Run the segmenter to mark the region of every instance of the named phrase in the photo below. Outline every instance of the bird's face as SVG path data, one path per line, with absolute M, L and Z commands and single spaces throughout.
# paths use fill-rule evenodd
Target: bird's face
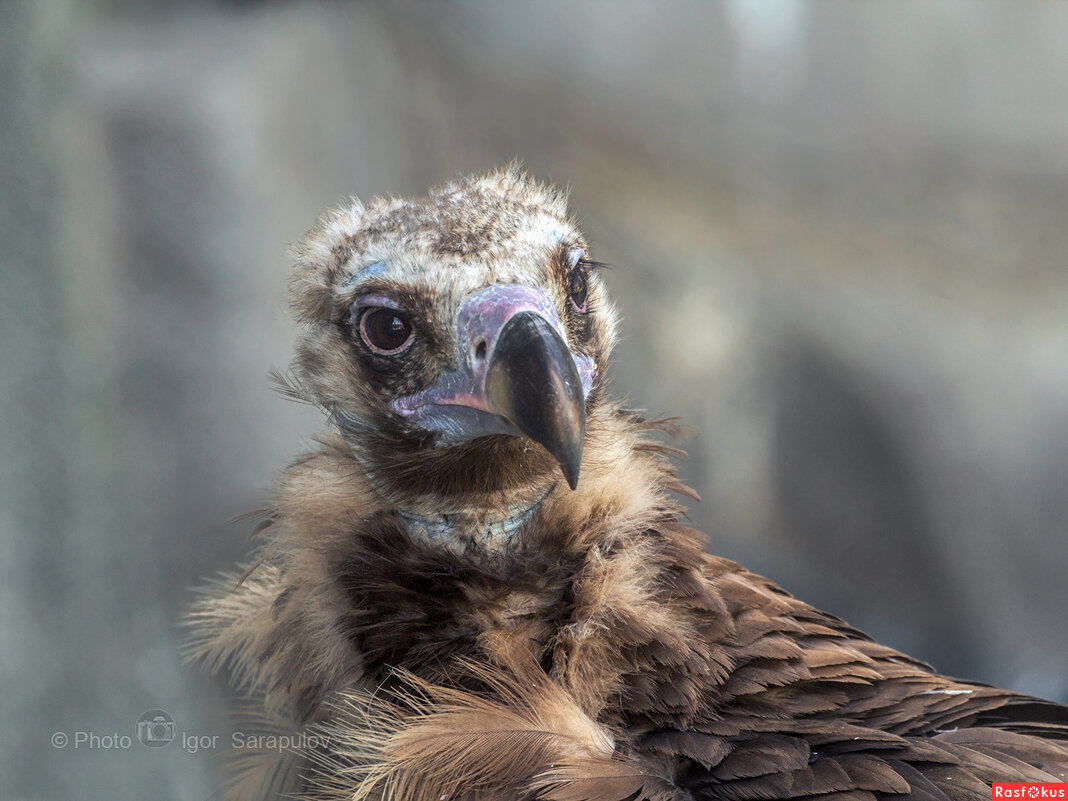
M 296 306 L 308 328 L 296 362 L 297 376 L 315 400 L 333 412 L 346 437 L 374 476 L 403 491 L 493 490 L 559 468 L 573 489 L 579 478 L 587 413 L 596 405 L 614 335 L 615 317 L 582 236 L 568 217 L 562 196 L 512 169 L 444 186 L 421 199 L 376 201 L 329 214 L 302 244 L 294 289 Z M 435 476 L 447 485 L 425 486 Z

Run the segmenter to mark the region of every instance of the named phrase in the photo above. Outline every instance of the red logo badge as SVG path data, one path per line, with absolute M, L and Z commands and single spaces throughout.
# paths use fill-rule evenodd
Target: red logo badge
M 999 799 L 1018 799 L 1022 801 L 1042 801 L 1042 799 L 1050 799 L 1056 801 L 1068 801 L 1068 783 L 1042 783 L 1038 782 L 1016 783 L 1005 782 L 992 784 L 992 801 L 999 801 Z

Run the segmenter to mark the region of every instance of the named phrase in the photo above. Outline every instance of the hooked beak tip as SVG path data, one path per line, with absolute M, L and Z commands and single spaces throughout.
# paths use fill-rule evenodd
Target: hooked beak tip
M 577 489 L 579 475 L 580 463 L 561 462 L 560 466 L 570 488 L 573 491 Z

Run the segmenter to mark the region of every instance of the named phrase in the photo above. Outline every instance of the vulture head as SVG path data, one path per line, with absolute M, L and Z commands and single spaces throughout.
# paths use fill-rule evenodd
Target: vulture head
M 332 413 L 342 433 L 380 491 L 398 504 L 422 497 L 500 497 L 501 492 L 538 493 L 563 478 L 573 490 L 579 481 L 587 422 L 598 406 L 617 319 L 582 234 L 567 213 L 565 197 L 513 167 L 478 177 L 457 180 L 415 199 L 376 198 L 365 204 L 358 201 L 324 215 L 298 248 L 292 303 L 304 328 L 293 372 L 303 394 Z

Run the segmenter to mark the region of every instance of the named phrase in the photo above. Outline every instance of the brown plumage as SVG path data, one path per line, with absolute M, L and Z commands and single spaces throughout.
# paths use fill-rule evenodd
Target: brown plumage
M 332 423 L 315 448 L 284 471 L 256 534 L 257 552 L 250 566 L 205 594 L 193 613 L 195 657 L 230 674 L 267 712 L 303 733 L 302 747 L 286 754 L 245 752 L 231 797 L 267 797 L 286 790 L 313 799 L 727 799 L 989 799 L 992 781 L 1064 781 L 1068 772 L 1068 708 L 1014 693 L 943 676 L 792 597 L 771 582 L 704 551 L 700 536 L 682 523 L 670 448 L 658 441 L 670 427 L 621 408 L 605 394 L 603 376 L 615 336 L 616 315 L 562 195 L 511 168 L 445 185 L 421 199 L 378 199 L 327 214 L 300 245 L 292 295 L 303 333 L 287 392 L 324 407 Z

